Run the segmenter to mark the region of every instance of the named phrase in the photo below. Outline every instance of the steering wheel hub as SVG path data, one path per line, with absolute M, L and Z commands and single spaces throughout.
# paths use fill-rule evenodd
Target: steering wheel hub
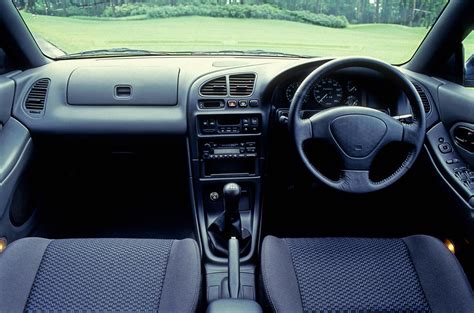
M 339 147 L 349 156 L 359 158 L 366 157 L 373 152 L 385 136 L 387 129 L 387 125 L 379 118 L 367 115 L 357 114 L 352 114 L 339 117 L 332 121 L 330 128 L 332 134 Z

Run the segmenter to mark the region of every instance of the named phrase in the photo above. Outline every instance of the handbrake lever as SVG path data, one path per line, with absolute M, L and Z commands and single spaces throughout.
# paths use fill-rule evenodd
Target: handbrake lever
M 228 285 L 230 298 L 236 299 L 239 297 L 240 281 L 240 252 L 239 241 L 235 237 L 231 237 L 228 242 Z

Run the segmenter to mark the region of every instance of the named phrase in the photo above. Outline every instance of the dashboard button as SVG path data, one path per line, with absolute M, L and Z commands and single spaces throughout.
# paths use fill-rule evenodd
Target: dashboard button
M 246 100 L 240 100 L 239 103 L 239 107 L 243 107 L 242 108 L 248 107 L 248 101 Z
M 258 100 L 250 100 L 249 103 L 250 107 L 258 107 Z
M 236 108 L 238 104 L 239 103 L 235 100 L 228 100 L 227 102 L 227 106 L 230 108 Z
M 438 147 L 441 153 L 445 154 L 446 153 L 452 152 L 452 148 L 450 144 L 448 143 L 442 143 L 438 145 Z

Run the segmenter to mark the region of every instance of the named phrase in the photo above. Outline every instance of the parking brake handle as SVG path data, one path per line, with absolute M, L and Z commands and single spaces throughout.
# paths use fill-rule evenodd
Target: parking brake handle
M 228 242 L 228 285 L 230 298 L 236 299 L 239 297 L 240 283 L 240 254 L 239 241 L 235 237 L 231 237 Z

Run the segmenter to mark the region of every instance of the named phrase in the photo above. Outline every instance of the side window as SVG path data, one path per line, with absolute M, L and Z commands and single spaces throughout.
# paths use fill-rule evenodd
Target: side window
M 465 59 L 464 72 L 464 85 L 468 87 L 474 87 L 474 31 L 464 39 L 463 43 Z
M 470 57 L 474 55 L 474 31 L 473 31 L 464 39 L 463 43 L 466 59 L 466 61 Z

